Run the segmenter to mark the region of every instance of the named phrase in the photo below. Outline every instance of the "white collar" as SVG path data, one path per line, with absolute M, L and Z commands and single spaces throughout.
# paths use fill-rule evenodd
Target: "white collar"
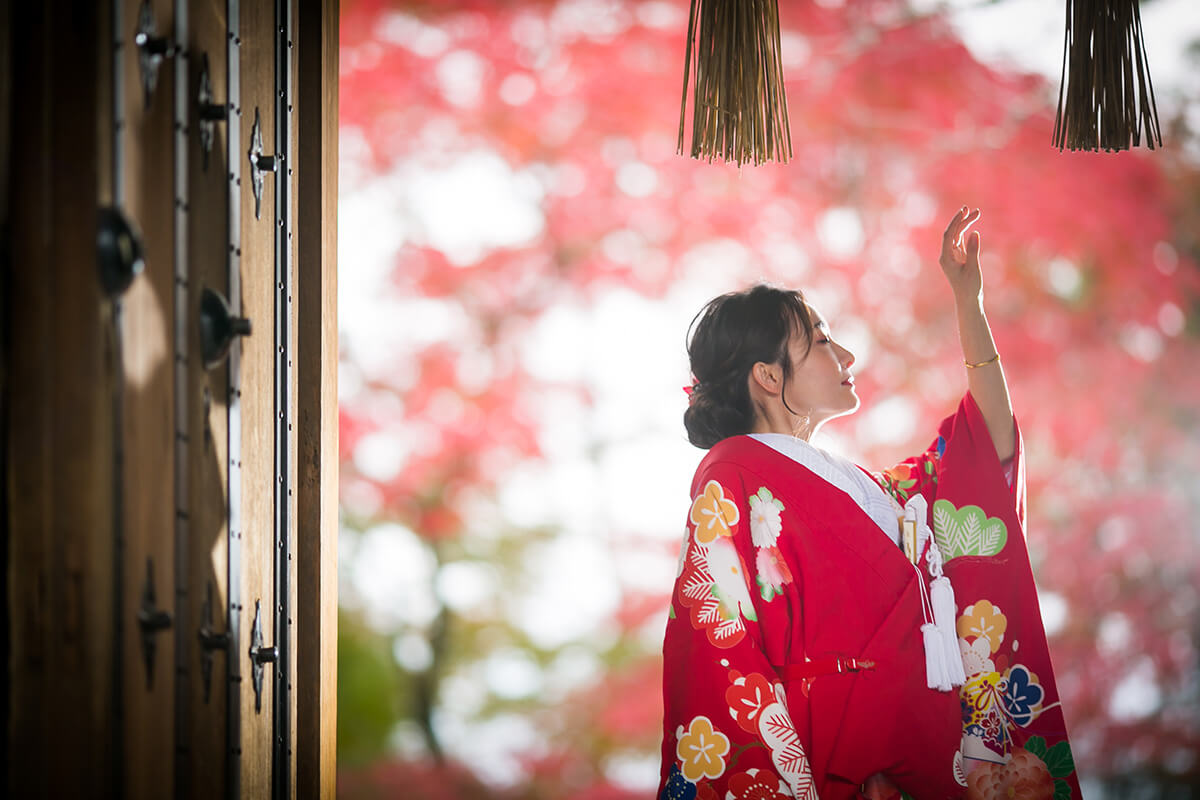
M 892 542 L 899 544 L 899 517 L 904 512 L 896 501 L 880 487 L 878 483 L 857 466 L 843 457 L 832 454 L 796 437 L 779 433 L 749 434 L 751 438 L 767 446 L 808 469 L 817 476 L 849 496 L 875 523 Z

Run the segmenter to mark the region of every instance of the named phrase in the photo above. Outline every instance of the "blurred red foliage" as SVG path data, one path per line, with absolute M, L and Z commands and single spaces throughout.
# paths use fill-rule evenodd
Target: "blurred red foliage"
M 384 174 L 407 163 L 445 166 L 467 151 L 487 150 L 538 179 L 544 228 L 531 242 L 489 250 L 473 263 L 455 264 L 434 247 L 413 240 L 398 252 L 389 291 L 452 302 L 473 322 L 470 339 L 434 343 L 406 355 L 405 368 L 368 389 L 401 399 L 386 416 L 348 402 L 340 417 L 346 483 L 372 485 L 383 500 L 375 515 L 398 520 L 427 538 L 471 537 L 469 498 L 493 490 L 511 465 L 539 456 L 539 423 L 527 400 L 546 388 L 514 355 L 531 322 L 553 306 L 618 284 L 653 297 L 684 279 L 687 255 L 714 239 L 733 238 L 751 251 L 766 278 L 820 288 L 867 325 L 877 350 L 858 380 L 865 407 L 891 396 L 909 397 L 928 427 L 947 412 L 963 387 L 948 295 L 932 267 L 945 216 L 964 202 L 982 208 L 988 310 L 1006 366 L 1029 457 L 1030 537 L 1039 583 L 1065 603 L 1065 621 L 1050 639 L 1081 774 L 1099 777 L 1149 770 L 1198 781 L 1200 740 L 1197 650 L 1200 610 L 1197 521 L 1200 517 L 1200 268 L 1200 172 L 1181 153 L 1065 154 L 1050 147 L 1054 88 L 1038 77 L 1005 73 L 976 61 L 939 13 L 916 13 L 894 0 L 848 0 L 845 4 L 782 3 L 794 160 L 744 171 L 676 156 L 686 3 L 461 2 L 342 2 L 341 125 L 362 135 L 354 160 L 370 173 Z M 561 742 L 575 749 L 529 760 L 534 782 L 562 779 L 577 797 L 624 797 L 588 760 L 610 752 L 609 740 L 657 742 L 659 686 L 652 658 L 627 658 L 572 703 Z M 356 471 L 349 458 L 365 433 L 414 425 L 428 433 L 394 478 L 378 482 Z M 406 762 L 345 778 L 348 785 L 453 786 L 460 794 L 423 789 L 413 797 L 484 796 L 465 773 Z M 1113 712 L 1113 688 L 1133 672 L 1148 674 L 1158 694 L 1146 708 Z M 824 214 L 853 208 L 862 227 L 860 246 L 831 247 L 819 231 Z M 477 350 L 491 354 L 493 378 L 483 388 L 465 383 L 458 363 Z M 642 622 L 652 600 L 626 605 L 618 625 L 629 632 Z M 875 446 L 865 454 L 871 462 L 890 463 L 907 452 Z M 807 267 L 772 254 L 781 241 L 802 250 Z M 475 76 L 465 89 L 452 87 L 455 57 Z M 604 241 L 618 232 L 629 249 L 621 258 Z M 448 396 L 457 399 L 456 414 L 435 413 Z M 731 270 L 730 289 L 757 276 Z M 858 417 L 846 424 L 850 438 L 866 429 Z M 906 449 L 924 448 L 928 434 L 917 433 Z

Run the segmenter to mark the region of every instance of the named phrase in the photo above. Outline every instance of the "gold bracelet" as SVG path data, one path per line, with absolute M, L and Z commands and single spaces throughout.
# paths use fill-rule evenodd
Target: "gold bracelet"
M 999 361 L 1000 357 L 999 352 L 991 358 L 985 361 L 974 363 L 969 362 L 964 359 L 964 363 L 967 368 L 973 369 L 985 366 Z

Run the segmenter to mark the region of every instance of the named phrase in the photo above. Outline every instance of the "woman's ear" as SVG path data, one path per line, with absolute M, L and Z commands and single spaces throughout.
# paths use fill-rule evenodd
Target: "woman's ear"
M 778 365 L 764 362 L 756 362 L 749 373 L 752 384 L 756 384 L 762 391 L 772 395 L 780 393 L 782 389 L 782 371 Z

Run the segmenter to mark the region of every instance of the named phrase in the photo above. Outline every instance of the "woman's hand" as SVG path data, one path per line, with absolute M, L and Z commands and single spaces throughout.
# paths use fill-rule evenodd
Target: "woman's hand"
M 951 221 L 944 234 L 939 263 L 955 295 L 958 300 L 982 300 L 982 279 L 979 261 L 980 237 L 978 231 L 968 232 L 969 228 L 981 217 L 980 209 L 970 210 L 964 205 Z
M 970 210 L 964 205 L 951 221 L 945 233 L 939 263 L 954 293 L 960 340 L 967 373 L 968 388 L 982 413 L 997 453 L 1001 460 L 1011 457 L 1015 450 L 1015 429 L 1010 399 L 1002 365 L 997 357 L 997 350 L 983 309 L 981 272 L 979 262 L 980 240 L 978 232 L 968 232 L 969 227 L 980 218 L 980 209 Z

